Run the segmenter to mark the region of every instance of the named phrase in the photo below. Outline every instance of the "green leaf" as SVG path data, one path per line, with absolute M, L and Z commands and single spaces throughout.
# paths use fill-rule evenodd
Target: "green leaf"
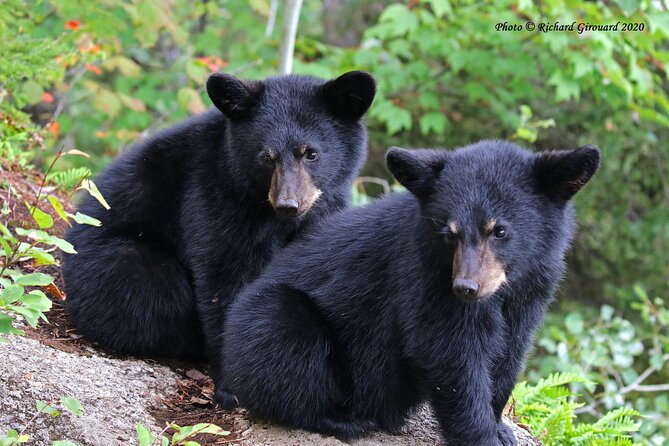
M 78 224 L 84 224 L 93 226 L 98 227 L 102 225 L 101 221 L 97 219 L 81 213 L 77 212 L 75 215 L 69 214 L 69 216 L 75 220 Z
M 249 0 L 249 6 L 256 12 L 264 17 L 268 17 L 270 12 L 270 6 L 268 0 Z
M 426 135 L 432 132 L 437 135 L 441 135 L 444 133 L 448 120 L 443 113 L 434 112 L 428 113 L 422 116 L 419 122 L 422 135 Z
M 453 13 L 453 10 L 449 0 L 426 0 L 423 2 L 430 5 L 434 14 L 438 19 L 446 15 L 450 17 Z
M 52 443 L 52 446 L 77 446 L 76 444 L 70 441 L 66 440 L 57 440 Z
M 39 319 L 41 315 L 41 313 L 31 309 L 16 305 L 11 305 L 6 308 L 24 317 L 26 321 L 32 328 L 36 328 Z
M 202 101 L 200 94 L 195 90 L 191 88 L 185 87 L 180 89 L 177 94 L 177 100 L 181 107 L 187 110 L 193 114 L 197 114 L 206 111 L 206 107 Z
M 149 446 L 153 442 L 155 437 L 153 435 L 147 428 L 142 425 L 142 423 L 137 423 L 137 436 L 140 446 Z
M 5 239 L 4 236 L 0 236 L 0 245 L 2 246 L 3 252 L 4 255 L 6 259 L 10 259 L 12 250 L 11 248 Z
M 105 209 L 109 210 L 110 208 L 109 204 L 106 201 L 93 181 L 88 179 L 84 179 L 81 184 L 79 188 L 82 189 L 87 190 L 91 196 L 93 196 Z
M 1 223 L 0 224 L 0 231 L 4 237 L 7 241 L 8 242 L 13 244 L 17 243 L 17 239 L 13 236 L 11 232 L 6 226 Z M 1 241 L 2 237 L 0 237 Z
M 122 106 L 121 101 L 117 95 L 110 91 L 102 88 L 98 88 L 95 94 L 95 98 L 94 103 L 95 107 L 106 114 L 111 118 L 116 117 L 121 110 Z
M 141 67 L 136 63 L 132 60 L 122 56 L 117 56 L 113 58 L 113 61 L 120 72 L 123 76 L 130 77 L 136 77 L 141 75 L 142 71 Z
M 15 228 L 17 234 L 28 237 L 29 239 L 37 241 L 43 243 L 55 246 L 67 253 L 71 254 L 75 254 L 77 253 L 72 244 L 63 239 L 51 235 L 44 231 L 37 230 L 33 229 L 28 230 L 21 228 Z
M 42 273 L 29 273 L 31 274 L 22 275 L 14 278 L 14 282 L 19 285 L 26 286 L 45 286 L 53 283 L 53 277 L 49 275 Z
M 61 412 L 49 404 L 41 400 L 37 400 L 36 403 L 36 407 L 38 411 L 53 416 L 51 417 L 56 417 L 60 415 Z
M 614 309 L 612 306 L 604 304 L 600 309 L 600 317 L 603 321 L 607 322 L 611 321 L 612 317 L 614 313 Z
M 50 229 L 53 225 L 53 218 L 48 214 L 41 210 L 36 206 L 33 208 L 30 204 L 26 202 L 26 205 L 30 211 L 33 218 L 38 224 L 41 229 Z
M 83 408 L 80 401 L 74 398 L 70 397 L 62 397 L 60 401 L 63 406 L 75 416 L 81 416 L 83 413 Z
M 379 23 L 385 23 L 393 27 L 389 29 L 390 35 L 399 37 L 416 30 L 419 24 L 418 19 L 408 7 L 402 4 L 392 4 L 384 10 L 379 19 Z
M 20 301 L 24 304 L 25 307 L 38 312 L 45 312 L 51 309 L 52 303 L 50 299 L 41 291 L 37 290 L 34 290 L 29 293 L 21 297 Z
M 621 9 L 623 13 L 626 17 L 630 17 L 639 7 L 639 1 L 635 0 L 615 0 L 615 1 Z
M 23 96 L 29 104 L 35 104 L 39 102 L 42 94 L 44 90 L 35 80 L 27 80 L 21 87 L 21 92 Z
M 32 247 L 26 254 L 31 257 L 35 260 L 35 266 L 48 265 L 52 265 L 57 263 L 54 257 L 50 253 L 46 252 L 40 248 L 36 247 Z
M 225 436 L 230 434 L 230 432 L 224 430 L 220 427 L 214 424 L 210 423 L 200 423 L 193 426 L 193 432 L 201 433 L 206 434 L 220 435 Z
M 52 196 L 48 196 L 47 199 L 50 203 L 52 207 L 59 217 L 69 223 L 68 216 L 59 200 L 56 197 Z
M 669 37 L 669 14 L 665 11 L 661 12 L 652 12 L 648 14 L 648 18 L 654 32 L 659 30 L 667 37 Z
M 381 105 L 372 110 L 372 115 L 385 123 L 389 134 L 391 135 L 403 130 L 410 130 L 412 123 L 410 112 L 394 105 L 393 102 L 383 101 Z
M 0 333 L 8 333 L 12 332 L 13 324 L 13 318 L 6 314 L 2 313 L 0 313 Z
M 132 110 L 136 112 L 146 112 L 146 104 L 142 100 L 126 95 L 119 93 L 119 97 L 122 103 L 127 107 Z
M 573 312 L 569 313 L 565 319 L 565 325 L 570 332 L 576 335 L 581 334 L 584 328 L 584 322 L 581 315 L 578 313 Z
M 0 293 L 0 297 L 6 304 L 10 304 L 15 302 L 24 295 L 24 288 L 20 285 L 12 284 L 5 287 Z
M 558 70 L 550 77 L 547 83 L 556 87 L 556 99 L 560 101 L 572 99 L 578 99 L 580 96 L 580 84 L 573 79 L 568 78 L 563 75 L 562 71 Z

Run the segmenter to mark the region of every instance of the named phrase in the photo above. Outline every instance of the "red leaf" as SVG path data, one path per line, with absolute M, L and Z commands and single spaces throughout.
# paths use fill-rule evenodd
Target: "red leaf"
M 41 100 L 46 103 L 52 103 L 54 102 L 54 98 L 52 94 L 48 92 L 44 92 L 41 97 Z
M 98 75 L 100 75 L 102 74 L 102 70 L 100 68 L 93 64 L 87 64 L 85 68 L 89 71 L 94 73 Z
M 54 136 L 58 137 L 59 135 L 60 130 L 60 126 L 58 121 L 52 121 L 46 125 L 46 129 L 54 135 Z
M 68 20 L 65 24 L 65 29 L 67 30 L 71 30 L 75 31 L 80 29 L 80 22 L 77 20 Z

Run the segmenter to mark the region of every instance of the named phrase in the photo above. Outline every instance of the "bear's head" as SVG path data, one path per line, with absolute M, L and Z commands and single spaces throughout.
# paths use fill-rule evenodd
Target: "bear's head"
M 599 166 L 600 154 L 598 147 L 588 146 L 573 150 L 533 153 L 505 141 L 484 141 L 450 152 L 439 150 L 408 150 L 391 147 L 386 156 L 388 168 L 397 180 L 419 199 L 421 220 L 430 249 L 442 256 L 450 266 L 453 292 L 459 299 L 468 302 L 487 298 L 525 274 L 561 271 L 564 255 L 571 241 L 574 223 L 570 200 L 591 178 Z
M 301 218 L 317 203 L 322 194 L 335 195 L 340 202 L 349 198 L 351 184 L 365 160 L 367 149 L 367 136 L 365 127 L 361 120 L 375 97 L 375 82 L 372 76 L 363 71 L 352 71 L 328 82 L 308 76 L 289 75 L 269 78 L 263 81 L 242 81 L 231 75 L 218 73 L 208 79 L 207 90 L 212 102 L 226 117 L 226 152 L 233 159 L 226 165 L 236 181 L 245 182 L 245 189 L 254 191 L 248 199 L 260 199 L 269 203 L 280 217 Z

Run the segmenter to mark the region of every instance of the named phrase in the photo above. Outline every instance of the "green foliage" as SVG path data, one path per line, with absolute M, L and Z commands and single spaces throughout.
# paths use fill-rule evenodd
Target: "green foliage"
M 640 438 L 647 438 L 654 444 L 664 444 L 669 438 L 669 369 L 669 309 L 663 299 L 649 297 L 645 289 L 638 285 L 629 292 L 633 295 L 627 298 L 634 312 L 629 318 L 622 317 L 612 306 L 604 305 L 596 312 L 581 308 L 577 310 L 551 316 L 539 337 L 538 344 L 545 353 L 535 360 L 529 377 L 534 378 L 555 371 L 568 372 L 588 380 L 586 383 L 571 386 L 583 395 L 587 405 L 576 412 L 604 418 L 603 411 L 632 405 L 643 412 L 646 417 L 641 427 Z
M 198 436 L 203 435 L 225 436 L 230 435 L 230 432 L 224 430 L 218 426 L 210 423 L 200 423 L 193 426 L 180 426 L 174 423 L 170 423 L 164 430 L 155 436 L 142 424 L 138 422 L 137 427 L 137 436 L 140 446 L 149 446 L 155 444 L 160 444 L 164 446 L 174 445 L 197 446 L 201 444 L 193 439 Z M 170 436 L 166 434 L 167 430 L 171 430 L 175 432 Z
M 52 181 L 66 189 L 72 189 L 78 185 L 82 178 L 86 178 L 90 176 L 90 169 L 83 167 L 74 167 L 65 170 L 54 172 L 51 177 Z
M 641 415 L 635 410 L 625 406 L 608 412 L 595 422 L 589 423 L 575 423 L 575 411 L 584 405 L 575 401 L 576 394 L 568 386 L 575 384 L 582 384 L 586 382 L 580 375 L 573 373 L 556 373 L 538 381 L 533 387 L 525 382 L 517 384 L 512 396 L 516 415 L 521 422 L 529 425 L 533 433 L 547 446 L 585 445 L 592 446 L 612 446 L 635 445 L 630 435 L 639 429 L 640 424 L 637 420 Z
M 57 261 L 51 253 L 54 249 L 59 249 L 66 253 L 75 254 L 75 249 L 69 242 L 48 233 L 55 223 L 52 216 L 40 208 L 48 203 L 62 219 L 69 223 L 70 218 L 76 221 L 99 226 L 99 221 L 79 213 L 75 215 L 66 212 L 62 204 L 53 196 L 43 197 L 43 193 L 46 180 L 53 166 L 63 153 L 60 151 L 44 177 L 33 203 L 26 203 L 29 214 L 39 229 L 29 226 L 30 222 L 23 222 L 19 219 L 12 220 L 12 213 L 8 204 L 10 200 L 21 201 L 21 197 L 12 194 L 13 188 L 7 185 L 7 195 L 3 194 L 3 203 L 2 214 L 6 218 L 5 223 L 0 222 L 0 258 L 2 262 L 0 269 L 0 343 L 8 343 L 8 338 L 2 335 L 13 334 L 22 335 L 23 331 L 14 326 L 16 316 L 21 316 L 32 328 L 36 327 L 40 319 L 47 321 L 46 312 L 51 308 L 52 303 L 42 290 L 33 288 L 51 286 L 55 279 L 50 275 L 39 272 L 27 272 L 21 267 L 28 261 L 32 262 L 32 266 L 56 265 Z M 87 187 L 91 194 L 106 204 L 93 183 L 86 179 L 90 183 Z
M 661 142 L 669 137 L 669 106 L 667 76 L 669 53 L 666 46 L 669 15 L 658 2 L 578 2 L 563 0 L 540 2 L 474 2 L 424 1 L 388 5 L 376 24 L 366 29 L 361 47 L 348 50 L 327 50 L 316 63 L 306 59 L 296 65 L 301 72 L 316 72 L 314 65 L 330 67 L 332 73 L 351 68 L 367 68 L 375 74 L 380 91 L 370 111 L 373 149 L 395 145 L 456 147 L 479 139 L 495 137 L 523 140 L 543 148 L 566 148 L 595 143 L 603 149 L 603 164 L 595 179 L 577 198 L 581 228 L 576 251 L 570 260 L 577 275 L 569 284 L 568 295 L 602 301 L 613 294 L 611 290 L 628 287 L 634 281 L 642 281 L 650 290 L 665 296 L 669 291 L 669 148 Z M 596 23 L 637 22 L 645 24 L 645 32 L 529 32 L 523 27 L 529 23 Z M 521 24 L 521 32 L 496 31 L 496 23 Z
M 59 417 L 64 409 L 76 417 L 81 416 L 83 412 L 81 403 L 77 399 L 70 397 L 62 397 L 58 402 L 54 401 L 45 402 L 40 400 L 36 401 L 36 410 L 32 417 L 25 425 L 21 431 L 14 429 L 9 429 L 4 435 L 0 434 L 0 446 L 13 446 L 30 442 L 30 436 L 26 433 L 29 429 L 32 423 L 42 414 L 54 417 Z M 63 440 L 52 441 L 52 446 L 74 446 L 75 444 L 69 441 Z

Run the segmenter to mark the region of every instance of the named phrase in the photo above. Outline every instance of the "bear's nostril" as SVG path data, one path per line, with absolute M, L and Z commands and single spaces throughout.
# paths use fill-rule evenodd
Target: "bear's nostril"
M 475 282 L 471 280 L 467 279 L 455 279 L 453 286 L 453 290 L 458 297 L 462 299 L 469 300 L 473 299 L 477 296 L 480 289 L 479 285 Z
M 299 204 L 297 200 L 293 199 L 278 199 L 275 205 L 275 209 L 279 215 L 287 217 L 295 216 L 297 213 L 299 208 Z

